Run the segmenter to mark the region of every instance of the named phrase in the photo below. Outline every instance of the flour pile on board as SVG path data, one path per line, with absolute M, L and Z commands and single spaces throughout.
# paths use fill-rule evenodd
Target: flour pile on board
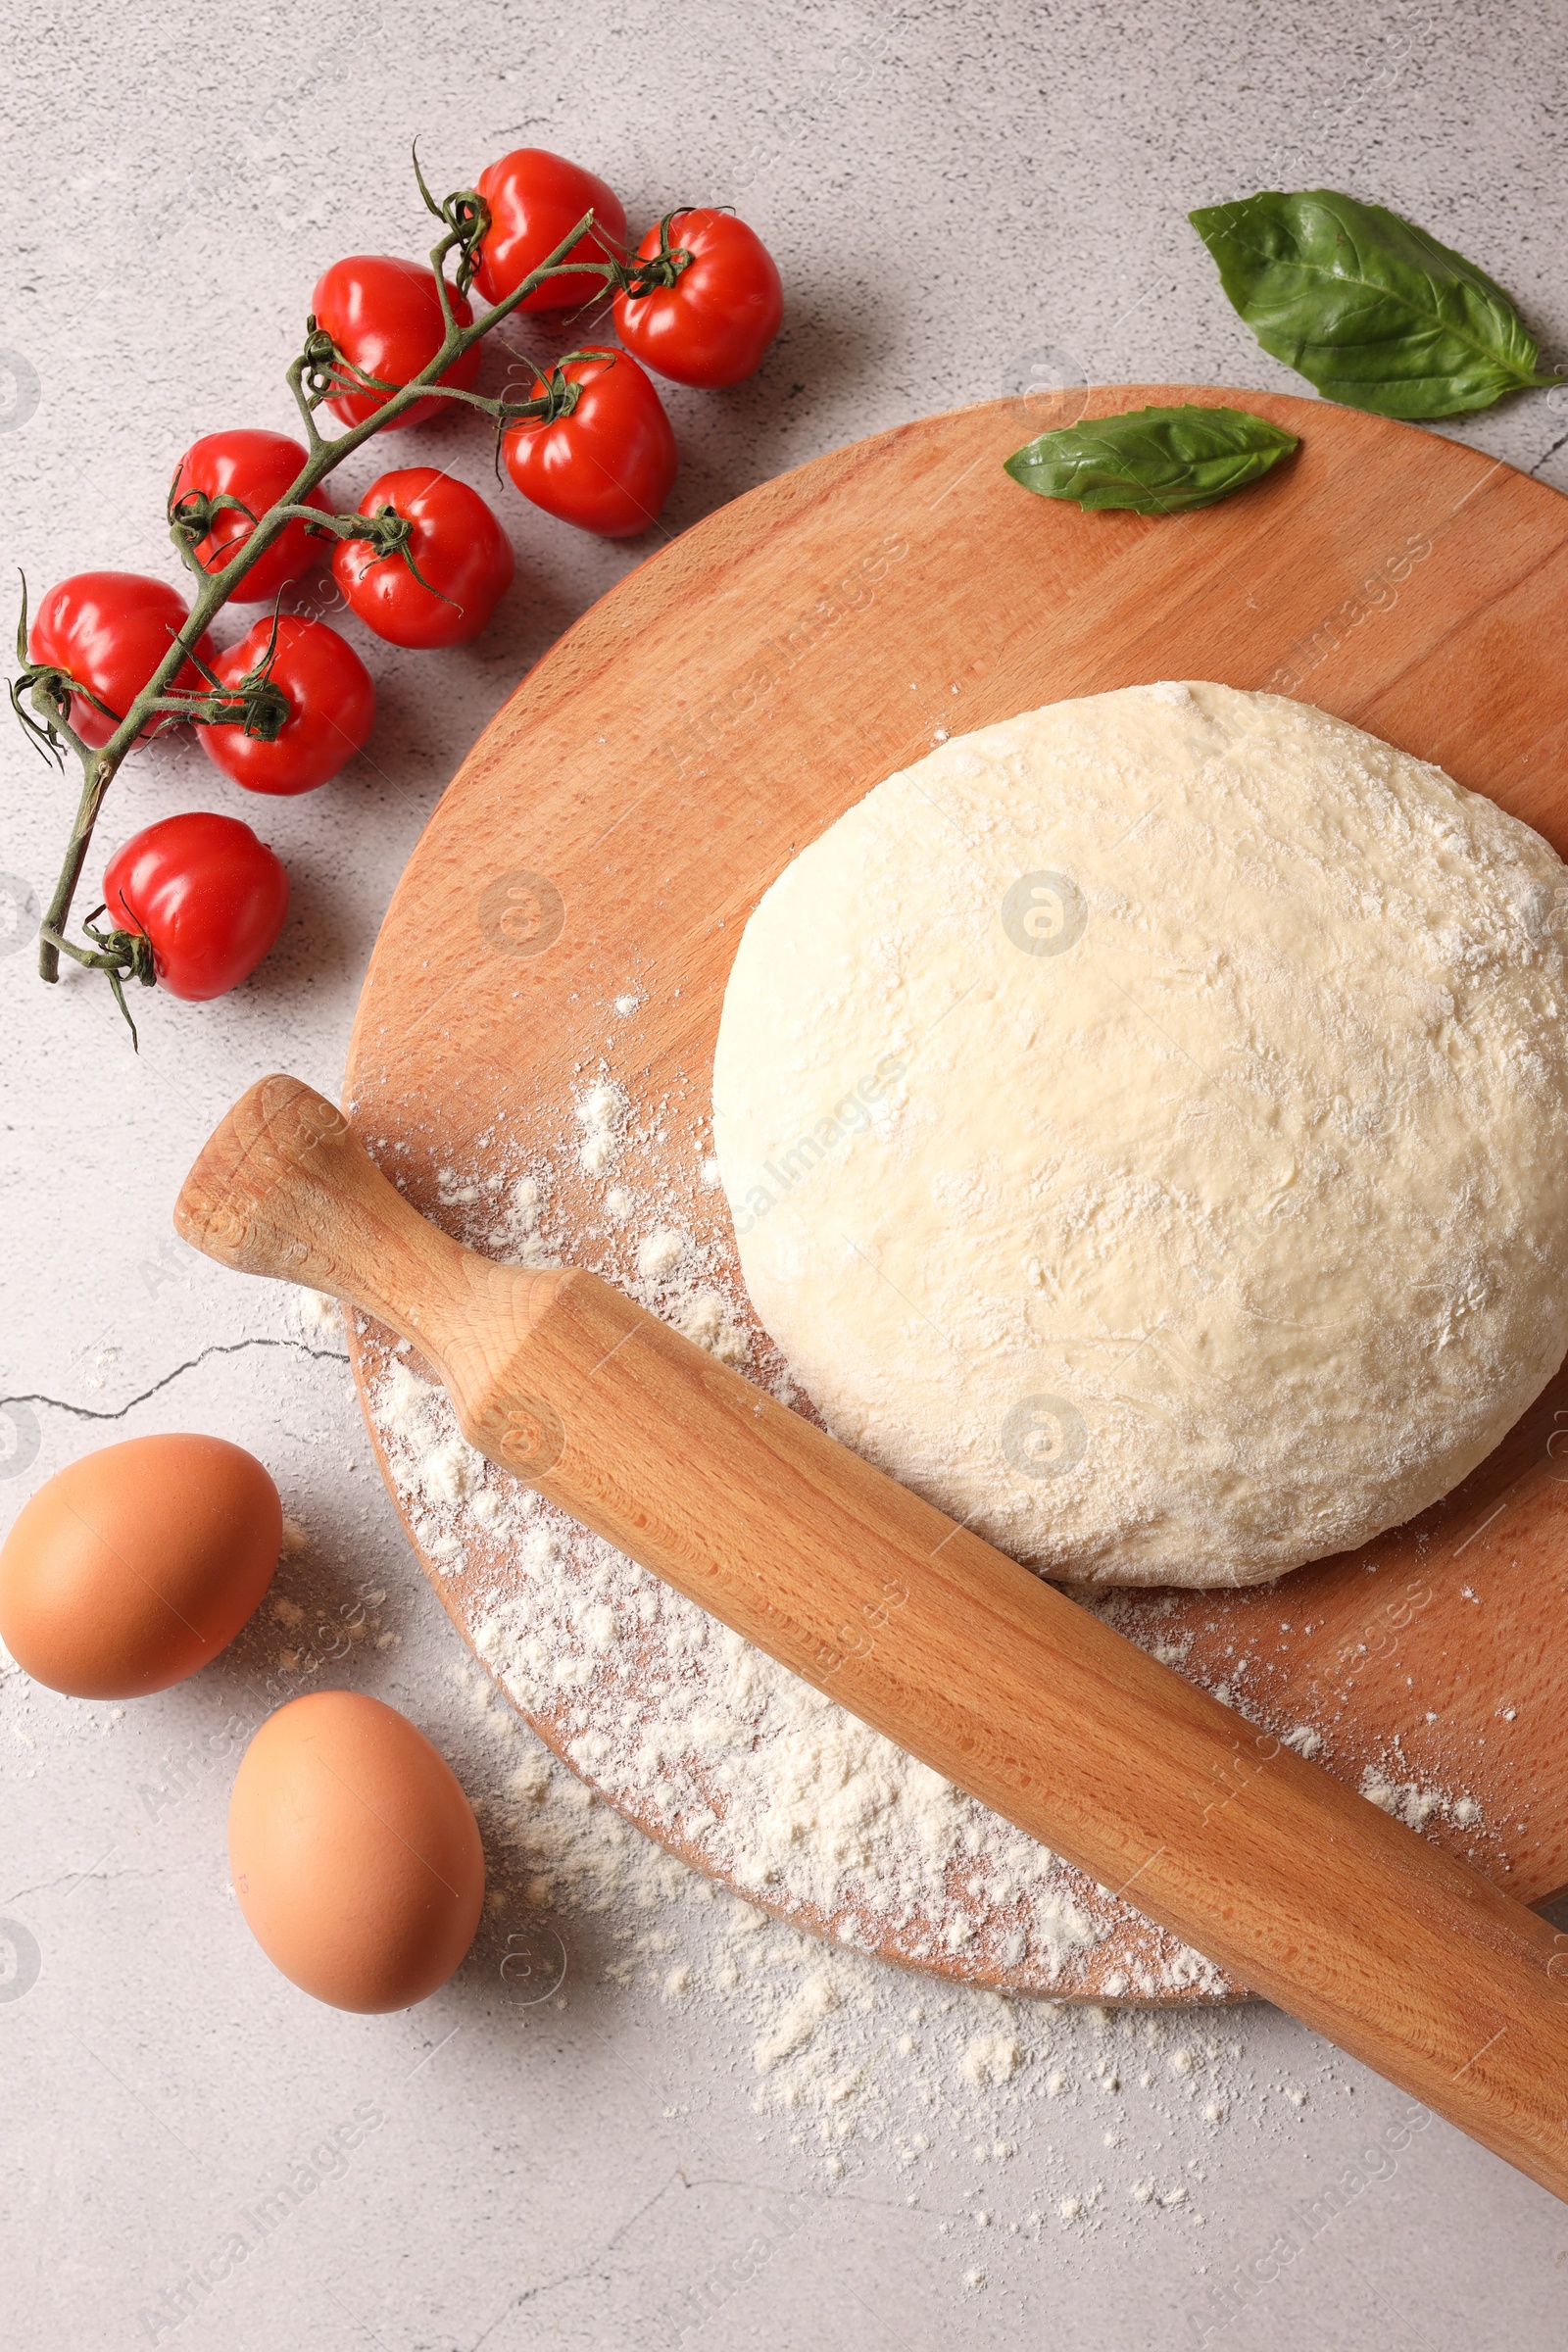
M 1094 1942 L 1095 1932 L 1055 1859 L 612 1548 L 494 1469 L 463 1440 L 443 1393 L 396 1361 L 377 1395 L 377 1418 L 421 1546 L 440 1564 L 464 1557 L 466 1515 L 479 1535 L 508 1542 L 516 1591 L 497 1597 L 477 1628 L 476 1650 L 524 1711 L 564 1719 L 568 1758 L 590 1780 L 664 1819 L 684 1848 L 764 1899 L 808 1905 L 850 1943 L 893 1918 L 925 1953 L 960 1949 L 976 1936 L 969 1915 L 949 1903 L 949 1879 L 986 1864 L 1005 1957 L 1016 1963 L 1030 1952 L 1051 1966 Z

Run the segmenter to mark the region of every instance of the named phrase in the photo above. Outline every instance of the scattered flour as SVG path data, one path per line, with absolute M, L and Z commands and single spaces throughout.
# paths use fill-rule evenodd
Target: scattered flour
M 976 2086 L 988 2083 L 1001 2083 L 1009 2080 L 1021 2064 L 1021 2051 L 1017 2039 L 1009 2034 L 992 2033 L 975 2036 L 969 2043 L 960 2062 L 960 2070 L 965 2080 Z
M 1251 2076 L 1224 2013 L 1202 2018 L 1002 1997 L 986 1990 L 923 1983 L 857 1951 L 822 1942 L 730 1895 L 639 1835 L 525 1732 L 480 1672 L 458 1664 L 477 1720 L 515 1762 L 500 1773 L 476 1773 L 497 1790 L 478 1804 L 493 1868 L 487 1931 L 495 1940 L 474 1962 L 487 1974 L 497 1951 L 552 1928 L 566 1963 L 560 1996 L 596 1982 L 653 2005 L 702 2004 L 705 2047 L 831 2182 L 852 2176 L 912 2184 L 911 2207 L 930 2186 L 946 2210 L 973 2228 L 1039 2235 L 1045 2207 L 1085 2227 L 1201 2227 L 1201 2211 L 1184 2210 L 1219 2125 L 1238 2113 L 1287 2131 L 1294 2111 L 1279 2107 L 1276 2082 Z M 1115 2183 L 1072 2179 L 1055 2101 L 1099 2115 L 1109 2102 L 1118 2128 L 1102 2135 L 1119 2170 Z M 1184 2172 L 1172 2160 L 1173 2131 L 1191 2149 Z M 1180 2071 L 1159 2062 L 1180 2049 Z M 939 2236 L 955 2225 L 932 2216 Z
M 687 1250 L 686 1237 L 672 1230 L 660 1229 L 648 1236 L 640 1245 L 637 1257 L 638 1272 L 644 1280 L 662 1283 L 672 1274 Z
M 497 1220 L 488 1237 L 490 1251 L 509 1262 L 540 1267 L 553 1262 L 541 1240 L 543 1190 L 537 1178 L 526 1174 L 503 1190 L 496 1203 Z
M 750 1336 L 735 1317 L 727 1299 L 717 1290 L 704 1289 L 691 1293 L 672 1317 L 678 1331 L 724 1362 L 738 1368 L 747 1364 L 751 1351 Z
M 1418 1832 L 1424 1830 L 1434 1817 L 1443 1817 L 1460 1827 L 1473 1827 L 1481 1821 L 1480 1807 L 1467 1796 L 1455 1797 L 1445 1791 L 1421 1786 L 1415 1782 L 1396 1782 L 1370 1764 L 1363 1771 L 1359 1786 L 1362 1796 Z
M 576 1118 L 583 1132 L 579 1154 L 581 1167 L 590 1175 L 602 1174 L 609 1169 L 616 1155 L 627 1110 L 626 1099 L 619 1089 L 602 1081 L 593 1087 L 576 1104 Z
M 304 1287 L 295 1287 L 289 1297 L 286 1320 L 293 1333 L 311 1344 L 341 1343 L 346 1333 L 340 1303 L 329 1295 Z
M 771 2073 L 782 2061 L 797 2054 L 813 2038 L 818 2025 L 839 2006 L 841 1997 L 826 1972 L 819 1970 L 808 1979 L 767 2033 L 757 2042 L 754 2055 L 759 2074 Z

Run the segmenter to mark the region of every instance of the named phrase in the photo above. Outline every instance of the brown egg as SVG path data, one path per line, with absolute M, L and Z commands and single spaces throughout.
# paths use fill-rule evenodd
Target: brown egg
M 416 2003 L 443 1984 L 463 1961 L 478 1925 L 484 1893 L 484 1862 L 477 1825 L 462 1786 L 428 1740 L 399 1712 L 367 1694 L 329 1690 L 307 1694 L 277 1709 L 255 1735 L 241 1762 L 230 1800 L 228 1838 L 233 1884 L 247 1924 L 273 1964 L 305 1991 L 337 2008 L 363 2012 L 391 2011 Z
M 29 1675 L 58 1690 L 83 1698 L 135 1697 L 170 1687 L 205 1666 L 253 1615 L 276 1568 L 282 1522 L 278 1494 L 264 1465 L 239 1446 L 206 1435 L 164 1435 L 140 1438 L 96 1450 L 60 1471 L 28 1499 L 0 1549 L 0 1638 Z

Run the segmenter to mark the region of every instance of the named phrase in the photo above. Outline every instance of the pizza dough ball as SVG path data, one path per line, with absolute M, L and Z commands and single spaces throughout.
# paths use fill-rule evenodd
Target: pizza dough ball
M 1432 767 L 1308 706 L 1201 683 L 1144 686 L 1052 706 L 953 741 L 873 790 L 785 869 L 746 925 L 725 998 L 714 1069 L 715 1143 L 747 1284 L 761 1318 L 835 1435 L 1002 1547 L 1053 1577 L 1108 1584 L 1244 1585 L 1366 1542 L 1440 1498 L 1490 1451 L 1555 1371 L 1568 1344 L 1568 1005 L 1560 926 L 1568 870 L 1535 832 Z

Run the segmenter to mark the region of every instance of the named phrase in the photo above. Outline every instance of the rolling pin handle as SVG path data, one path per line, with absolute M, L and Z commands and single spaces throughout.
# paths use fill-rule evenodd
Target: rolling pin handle
M 377 1168 L 335 1104 L 296 1078 L 276 1073 L 254 1084 L 219 1124 L 193 1165 L 174 1206 L 175 1229 L 198 1250 L 235 1270 L 305 1284 L 372 1312 L 439 1358 L 441 1312 L 466 1254 L 458 1244 L 417 1213 Z

